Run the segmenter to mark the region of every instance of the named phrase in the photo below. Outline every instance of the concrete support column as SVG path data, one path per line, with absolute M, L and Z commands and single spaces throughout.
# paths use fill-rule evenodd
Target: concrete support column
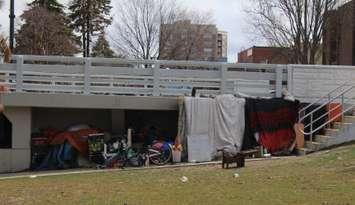
M 31 147 L 30 143 L 31 137 L 31 122 L 32 116 L 31 108 L 27 107 L 7 107 L 4 113 L 11 122 L 12 124 L 12 149 L 0 149 L 0 172 L 12 172 L 21 171 L 29 168 L 31 159 Z
M 31 129 L 31 120 L 32 116 L 31 108 L 27 107 L 7 107 L 4 112 L 4 113 L 11 122 L 12 124 L 12 148 L 15 149 L 30 149 Z
M 111 122 L 112 132 L 115 133 L 123 134 L 122 131 L 124 131 L 125 127 L 125 114 L 124 110 L 120 109 L 113 109 L 115 110 L 111 110 Z

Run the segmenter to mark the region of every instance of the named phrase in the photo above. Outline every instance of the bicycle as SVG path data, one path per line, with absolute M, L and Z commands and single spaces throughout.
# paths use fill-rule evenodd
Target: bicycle
M 152 164 L 159 165 L 164 165 L 171 161 L 172 157 L 172 143 L 158 141 L 154 141 L 152 145 L 146 148 L 145 152 L 146 160 L 149 160 Z

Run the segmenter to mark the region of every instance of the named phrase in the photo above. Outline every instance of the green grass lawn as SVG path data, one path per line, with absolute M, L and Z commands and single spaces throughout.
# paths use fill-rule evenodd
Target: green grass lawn
M 253 162 L 246 162 L 246 168 L 223 170 L 218 166 L 212 166 L 151 170 L 122 171 L 105 173 L 43 177 L 5 180 L 0 180 L 0 204 L 31 204 L 35 205 L 74 204 L 89 204 L 140 205 L 151 204 L 155 205 L 184 204 L 209 204 L 213 205 L 222 204 L 270 204 L 274 205 L 279 204 L 322 204 L 336 205 L 355 204 L 355 145 L 352 145 L 308 156 L 288 159 Z M 179 180 L 183 176 L 187 176 L 189 180 L 185 184 Z M 240 177 L 235 178 L 234 173 L 239 173 Z

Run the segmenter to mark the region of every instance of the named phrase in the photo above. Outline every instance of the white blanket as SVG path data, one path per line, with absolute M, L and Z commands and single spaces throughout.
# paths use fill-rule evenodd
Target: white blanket
M 244 113 L 245 99 L 237 98 L 231 95 L 223 95 L 215 97 L 217 99 L 205 98 L 196 98 L 186 97 L 184 102 L 186 119 L 185 133 L 187 140 L 188 162 L 195 162 L 210 161 L 217 155 L 217 149 L 221 148 L 225 146 L 236 145 L 240 151 L 242 144 L 245 124 Z
M 214 136 L 213 115 L 213 108 L 214 100 L 209 98 L 194 98 L 189 97 L 185 98 L 186 124 L 186 132 L 185 132 L 187 140 L 188 162 L 194 162 L 211 161 L 212 157 L 211 153 L 212 151 L 212 140 Z
M 216 97 L 215 101 L 214 112 L 214 124 L 215 130 L 213 147 L 215 148 L 214 150 L 222 148 L 229 145 L 236 145 L 238 151 L 240 151 L 242 147 L 245 125 L 245 117 L 244 115 L 245 111 L 244 106 L 245 108 L 245 99 L 240 98 L 236 98 L 232 95 L 221 95 Z

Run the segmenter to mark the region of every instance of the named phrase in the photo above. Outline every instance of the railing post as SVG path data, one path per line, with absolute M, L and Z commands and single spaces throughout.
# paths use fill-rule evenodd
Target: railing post
M 311 114 L 310 127 L 310 142 L 313 142 L 313 113 Z
M 344 101 L 345 101 L 344 96 L 344 92 L 342 95 L 342 100 L 341 98 L 342 103 L 341 101 L 341 107 L 342 111 L 340 112 L 342 112 L 341 119 L 343 123 L 344 121 L 344 112 L 345 108 Z
M 23 59 L 23 55 L 22 57 L 21 55 L 16 57 L 16 92 L 22 92 L 23 90 L 23 64 L 24 60 Z
M 158 96 L 160 95 L 159 91 L 160 79 L 160 64 L 157 60 L 154 65 L 153 74 L 153 79 L 154 77 L 153 82 L 154 86 L 153 87 L 153 96 Z
M 220 68 L 221 76 L 220 81 L 221 79 L 220 88 L 220 93 L 222 94 L 226 94 L 227 90 L 227 71 L 228 69 L 227 64 L 223 63 Z
M 282 95 L 282 87 L 283 75 L 283 71 L 284 67 L 281 65 L 277 65 L 276 70 L 276 97 L 281 97 Z
M 329 92 L 328 96 L 328 100 L 327 109 L 329 110 L 328 113 L 328 120 L 332 119 L 331 118 L 331 111 L 330 113 L 331 105 L 330 107 L 331 99 L 331 95 Z M 332 127 L 330 125 L 330 123 L 332 122 L 329 121 L 327 125 L 328 128 Z
M 90 75 L 91 59 L 89 58 L 85 58 L 84 63 L 84 94 L 88 95 L 89 93 L 90 95 Z
M 287 83 L 287 89 L 293 96 L 294 92 L 293 81 L 293 76 L 294 70 L 293 66 L 288 64 L 287 66 L 286 64 L 287 74 L 287 78 L 288 76 Z

